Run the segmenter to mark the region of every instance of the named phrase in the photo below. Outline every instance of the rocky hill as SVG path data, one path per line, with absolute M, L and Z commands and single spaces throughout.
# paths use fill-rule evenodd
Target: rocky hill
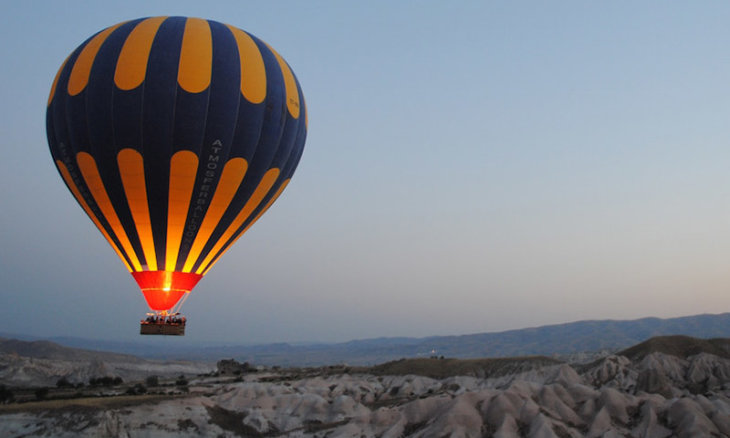
M 129 362 L 144 362 L 140 358 L 130 355 L 111 352 L 96 351 L 84 349 L 68 347 L 53 342 L 41 340 L 29 342 L 16 339 L 0 338 L 0 354 L 12 354 L 20 356 L 38 359 L 65 360 L 81 361 L 92 360 L 118 361 Z
M 669 336 L 655 337 L 617 353 L 633 360 L 640 360 L 649 354 L 657 352 L 679 357 L 685 358 L 702 353 L 706 353 L 725 358 L 730 358 L 730 338 L 718 338 L 705 340 L 686 336 L 677 335 Z
M 460 360 L 435 358 L 398 360 L 372 367 L 355 368 L 339 366 L 259 372 L 237 376 L 200 377 L 190 381 L 187 393 L 171 396 L 150 395 L 119 399 L 113 397 L 0 405 L 0 436 L 112 437 L 129 436 L 184 437 L 292 436 L 305 437 L 397 437 L 468 436 L 521 437 L 730 437 L 730 360 L 725 352 L 730 339 L 704 340 L 674 336 L 655 338 L 588 364 L 573 365 L 545 357 Z
M 56 384 L 59 379 L 64 378 L 71 383 L 84 383 L 95 377 L 112 376 L 121 378 L 126 381 L 143 379 L 147 376 L 153 374 L 163 377 L 169 376 L 205 373 L 214 369 L 214 365 L 201 362 L 179 361 L 162 361 L 148 360 L 129 355 L 107 352 L 100 352 L 66 347 L 47 341 L 36 341 L 30 342 L 0 338 L 0 384 L 11 386 L 51 386 Z

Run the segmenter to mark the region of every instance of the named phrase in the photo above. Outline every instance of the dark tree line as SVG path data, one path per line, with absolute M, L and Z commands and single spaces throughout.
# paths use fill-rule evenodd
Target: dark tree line
M 123 384 L 123 379 L 120 377 L 103 376 L 105 377 L 92 377 L 89 381 L 89 385 L 93 387 L 94 386 L 105 386 L 103 387 L 116 386 Z

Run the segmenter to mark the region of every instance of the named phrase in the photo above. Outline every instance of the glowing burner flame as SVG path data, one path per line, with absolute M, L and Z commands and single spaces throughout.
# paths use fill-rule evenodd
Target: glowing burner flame
M 167 311 L 173 308 L 182 297 L 193 289 L 202 276 L 194 273 L 187 273 L 172 271 L 141 271 L 132 273 L 140 288 L 151 310 L 158 311 Z

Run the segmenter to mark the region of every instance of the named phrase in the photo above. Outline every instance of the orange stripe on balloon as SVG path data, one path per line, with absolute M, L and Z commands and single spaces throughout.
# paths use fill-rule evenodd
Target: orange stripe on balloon
M 136 254 L 112 205 L 105 188 L 94 159 L 88 152 L 79 152 L 76 157 L 77 163 L 87 186 L 99 208 L 112 229 L 113 232 L 122 245 L 122 247 L 129 258 L 135 271 L 141 271 L 142 267 Z
M 212 40 L 210 27 L 207 21 L 199 18 L 188 18 L 185 25 L 180 56 L 178 75 L 178 83 L 184 90 L 193 93 L 198 93 L 206 89 L 210 84 L 212 68 Z
M 221 218 L 229 206 L 239 187 L 244 177 L 247 170 L 247 163 L 245 159 L 239 157 L 229 160 L 224 167 L 221 177 L 204 218 L 200 226 L 195 239 L 188 254 L 186 261 L 181 272 L 190 272 L 197 261 L 204 247 L 208 242 L 209 238 L 216 228 Z
M 171 157 L 168 205 L 168 214 L 165 271 L 175 271 L 180 246 L 194 186 L 198 164 L 198 156 L 191 151 L 182 150 L 176 153 Z
M 243 31 L 232 26 L 228 26 L 236 41 L 239 52 L 241 75 L 240 91 L 249 102 L 257 104 L 263 102 L 266 96 L 266 88 L 267 84 L 265 67 L 263 58 L 258 47 L 250 35 Z
M 157 262 L 152 231 L 146 187 L 143 156 L 137 151 L 130 148 L 125 148 L 118 153 L 117 160 L 124 190 L 127 200 L 143 251 L 147 265 L 146 269 L 153 271 L 157 270 Z
M 207 273 L 220 258 L 235 242 L 239 238 L 263 215 L 278 198 L 289 183 L 290 179 L 286 179 L 279 188 L 272 198 L 268 201 L 266 205 L 246 227 L 242 232 L 237 235 L 233 241 L 210 262 L 208 266 L 204 268 L 201 275 L 205 276 Z
M 104 228 L 97 217 L 92 211 L 88 204 L 81 194 L 78 188 L 74 182 L 67 168 L 63 162 L 56 159 L 56 163 L 64 180 L 70 189 L 72 193 L 84 210 L 112 247 L 129 271 L 132 272 L 132 269 L 124 256 L 116 244 Z
M 47 105 L 50 105 L 55 95 L 55 91 L 57 86 L 58 81 L 63 70 L 68 60 L 68 58 L 66 58 L 62 64 L 55 77 L 53 82 L 48 100 Z
M 82 50 L 75 62 L 70 75 L 67 88 L 69 94 L 73 96 L 77 95 L 86 87 L 94 60 L 101 46 L 109 35 L 120 26 L 125 23 L 120 23 L 102 31 L 90 40 Z
M 116 86 L 123 90 L 131 90 L 141 85 L 145 78 L 148 60 L 149 55 L 153 41 L 160 26 L 167 17 L 153 17 L 142 21 L 136 26 L 128 36 L 123 46 L 117 61 L 114 79 Z
M 245 221 L 258 206 L 274 184 L 279 175 L 280 169 L 273 168 L 268 170 L 251 196 L 248 200 L 243 208 L 238 214 L 232 223 L 219 239 L 215 245 L 208 254 L 196 271 L 199 275 L 214 257 L 214 256 L 242 225 Z
M 295 118 L 295 119 L 299 117 L 300 110 L 299 93 L 295 78 L 291 70 L 286 62 L 274 49 L 269 46 L 269 48 L 275 56 L 281 69 L 285 85 L 286 97 L 286 102 L 288 110 L 291 116 Z

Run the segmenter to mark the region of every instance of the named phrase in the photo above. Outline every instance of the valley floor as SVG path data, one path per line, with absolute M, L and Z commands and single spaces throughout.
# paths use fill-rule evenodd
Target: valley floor
M 398 364 L 401 370 L 396 374 L 361 373 L 354 369 L 347 373 L 306 373 L 286 371 L 248 374 L 240 378 L 204 377 L 190 380 L 186 393 L 130 396 L 41 402 L 0 406 L 0 437 L 46 436 L 51 437 L 400 437 L 563 437 L 730 437 L 730 359 L 704 353 L 682 357 L 656 352 L 632 360 L 625 356 L 609 356 L 591 364 L 578 366 L 534 360 L 514 361 L 509 368 L 468 376 L 429 377 L 408 373 L 408 361 Z M 438 358 L 431 365 L 438 368 Z

